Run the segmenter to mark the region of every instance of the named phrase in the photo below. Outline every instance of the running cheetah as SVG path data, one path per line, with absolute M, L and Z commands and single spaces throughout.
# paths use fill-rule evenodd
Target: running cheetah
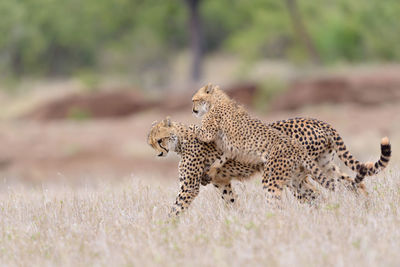
M 199 193 L 200 184 L 205 185 L 211 182 L 214 186 L 220 190 L 222 198 L 228 203 L 235 203 L 235 194 L 232 189 L 231 180 L 236 179 L 241 180 L 248 179 L 262 170 L 262 164 L 245 164 L 232 160 L 227 160 L 223 167 L 219 171 L 217 175 L 210 180 L 206 172 L 212 163 L 221 157 L 223 153 L 217 147 L 214 142 L 205 143 L 198 140 L 191 129 L 193 126 L 189 127 L 181 123 L 173 122 L 168 117 L 161 122 L 153 124 L 148 136 L 148 144 L 157 152 L 159 157 L 165 157 L 171 151 L 176 152 L 180 157 L 179 169 L 180 191 L 178 195 L 171 211 L 171 215 L 178 215 L 181 211 L 185 210 Z M 303 202 L 309 202 L 318 197 L 318 192 L 314 186 L 309 182 L 307 177 L 300 176 L 293 180 L 289 186 L 292 190 L 296 198 Z

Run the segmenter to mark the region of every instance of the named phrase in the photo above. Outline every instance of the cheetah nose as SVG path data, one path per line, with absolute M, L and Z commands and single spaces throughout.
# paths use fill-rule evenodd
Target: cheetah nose
M 194 109 L 192 110 L 194 114 L 195 112 L 197 115 L 198 111 Z
M 160 154 L 158 154 L 158 157 L 162 157 L 163 156 L 163 152 L 160 152 Z

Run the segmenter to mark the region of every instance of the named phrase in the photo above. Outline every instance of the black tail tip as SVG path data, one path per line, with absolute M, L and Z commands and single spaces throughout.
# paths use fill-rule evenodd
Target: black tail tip
M 382 137 L 381 144 L 381 154 L 386 157 L 390 157 L 391 155 L 391 147 L 388 137 L 384 137 L 383 139 Z

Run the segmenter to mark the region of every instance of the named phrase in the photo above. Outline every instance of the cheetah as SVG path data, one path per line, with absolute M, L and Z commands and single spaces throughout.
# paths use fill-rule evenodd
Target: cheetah
M 201 126 L 195 126 L 193 130 L 196 136 L 203 142 L 214 142 L 224 153 L 221 158 L 212 164 L 209 171 L 210 176 L 216 175 L 227 159 L 233 159 L 242 163 L 263 164 L 263 183 L 268 203 L 272 205 L 272 200 L 280 199 L 283 187 L 289 183 L 293 176 L 300 176 L 302 172 L 311 173 L 311 177 L 324 187 L 335 191 L 335 179 L 325 176 L 317 163 L 316 156 L 323 155 L 325 151 L 319 151 L 314 148 L 321 143 L 317 140 L 313 140 L 316 134 L 315 130 L 307 132 L 310 139 L 300 141 L 300 135 L 291 138 L 280 130 L 266 124 L 255 118 L 251 117 L 245 109 L 227 96 L 219 87 L 210 84 L 199 89 L 192 99 L 193 105 L 193 113 L 198 117 L 202 117 Z M 336 135 L 334 148 L 338 148 L 340 158 L 345 160 L 345 164 L 357 171 L 357 177 L 353 180 L 344 175 L 340 175 L 354 187 L 358 186 L 366 174 L 377 172 L 380 168 L 370 163 L 364 164 L 357 161 L 350 155 L 340 137 Z M 390 145 L 388 139 L 384 138 L 382 142 L 384 153 L 380 161 L 384 168 L 390 157 Z M 324 124 L 316 125 L 322 127 L 321 131 L 328 127 Z M 324 144 L 331 140 L 325 140 Z M 333 153 L 328 151 L 327 155 Z
M 171 151 L 175 152 L 180 156 L 180 160 L 178 169 L 179 173 L 180 190 L 174 204 L 171 209 L 170 215 L 176 216 L 187 208 L 199 193 L 199 189 L 201 185 L 205 186 L 211 182 L 220 192 L 223 200 L 228 204 L 234 203 L 236 195 L 232 189 L 231 182 L 232 179 L 241 180 L 246 180 L 261 172 L 262 168 L 262 164 L 245 164 L 232 160 L 227 160 L 225 164 L 219 170 L 218 174 L 210 180 L 207 172 L 212 163 L 223 155 L 223 151 L 219 150 L 214 142 L 205 143 L 199 140 L 194 134 L 192 128 L 195 126 L 188 126 L 184 124 L 173 121 L 168 117 L 160 122 L 153 123 L 149 133 L 147 143 L 157 152 L 157 156 L 164 157 Z M 318 191 L 307 178 L 301 178 L 293 180 L 289 187 L 292 191 L 295 197 L 302 202 L 311 202 L 316 199 L 319 195 Z
M 275 122 L 269 124 L 269 126 L 276 129 L 290 137 L 299 141 L 307 150 L 309 155 L 312 159 L 316 160 L 319 166 L 328 177 L 333 177 L 342 184 L 346 185 L 346 182 L 350 181 L 351 185 L 350 189 L 358 188 L 364 195 L 368 194 L 364 184 L 362 182 L 364 176 L 371 176 L 376 174 L 385 169 L 389 162 L 391 155 L 391 146 L 387 137 L 382 138 L 380 146 L 381 150 L 381 155 L 379 160 L 373 164 L 369 162 L 365 164 L 367 168 L 366 173 L 362 173 L 357 175 L 354 182 L 347 173 L 340 171 L 339 167 L 334 162 L 334 157 L 336 153 L 340 160 L 353 171 L 358 171 L 361 163 L 349 152 L 340 135 L 332 126 L 325 122 L 311 118 L 294 118 Z

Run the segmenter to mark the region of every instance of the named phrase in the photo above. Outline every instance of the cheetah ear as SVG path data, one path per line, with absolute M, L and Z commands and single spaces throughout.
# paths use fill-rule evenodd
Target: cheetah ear
M 205 86 L 205 91 L 207 94 L 211 94 L 213 92 L 214 88 L 214 86 L 210 83 Z
M 169 127 L 171 127 L 171 120 L 169 116 L 168 116 L 164 119 L 163 124 L 164 122 L 164 126 Z
M 156 119 L 154 122 L 153 120 L 151 127 L 153 127 L 158 123 Z

